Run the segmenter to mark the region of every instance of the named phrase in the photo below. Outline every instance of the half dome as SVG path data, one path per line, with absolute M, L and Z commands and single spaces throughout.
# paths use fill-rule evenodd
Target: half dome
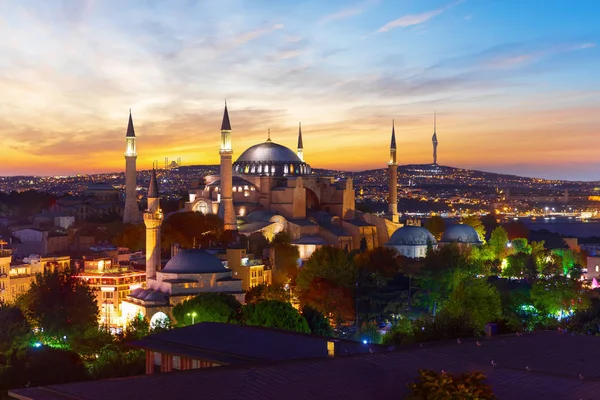
M 178 254 L 169 260 L 161 272 L 170 273 L 191 274 L 214 273 L 220 273 L 229 271 L 215 255 L 200 249 L 181 250 Z
M 426 228 L 418 226 L 413 226 L 407 225 L 396 230 L 391 236 L 389 242 L 385 245 L 414 245 L 427 245 L 431 242 L 431 245 L 436 245 L 436 241 L 434 237 Z

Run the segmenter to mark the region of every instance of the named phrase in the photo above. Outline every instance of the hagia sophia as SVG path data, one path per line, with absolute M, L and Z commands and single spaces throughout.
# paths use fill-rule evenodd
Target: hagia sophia
M 427 247 L 457 242 L 467 245 L 479 245 L 481 241 L 474 229 L 466 225 L 449 226 L 439 242 L 424 227 L 400 224 L 397 206 L 397 168 L 395 128 L 393 124 L 388 165 L 389 193 L 388 212 L 383 215 L 361 213 L 355 209 L 355 193 L 351 179 L 340 180 L 315 174 L 305 159 L 301 125 L 298 130 L 297 151 L 272 141 L 269 134 L 266 141 L 247 148 L 233 163 L 233 129 L 226 104 L 221 127 L 219 175 L 206 176 L 203 183 L 190 188 L 188 200 L 181 211 L 196 211 L 208 214 L 217 214 L 223 219 L 225 230 L 234 230 L 244 235 L 260 232 L 269 240 L 280 231 L 286 231 L 300 251 L 299 266 L 319 247 L 329 245 L 349 250 L 359 249 L 362 241 L 370 249 L 382 246 L 394 248 L 402 255 L 415 258 L 425 256 Z M 148 209 L 141 215 L 137 211 L 135 195 L 135 168 L 136 153 L 133 123 L 130 115 L 126 138 L 126 196 L 124 222 L 138 222 L 142 217 L 146 227 L 146 288 L 135 289 L 123 302 L 123 312 L 131 317 L 140 313 L 147 316 L 164 318 L 170 315 L 171 307 L 201 292 L 218 292 L 231 294 L 243 301 L 244 285 L 237 270 L 230 269 L 213 251 L 201 249 L 176 250 L 163 269 L 160 256 L 160 230 L 164 217 L 159 202 L 158 184 L 154 170 L 148 191 Z M 434 134 L 432 138 L 434 162 L 437 162 L 437 137 L 434 124 Z M 267 272 L 262 270 L 254 271 L 263 278 L 262 282 L 268 282 Z M 241 254 L 248 268 L 252 265 L 245 253 Z

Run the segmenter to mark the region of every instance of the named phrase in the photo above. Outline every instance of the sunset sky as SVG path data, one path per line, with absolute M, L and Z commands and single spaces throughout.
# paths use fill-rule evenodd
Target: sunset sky
M 219 131 L 224 99 L 228 102 L 233 132 L 234 159 L 248 146 L 265 140 L 270 127 L 273 141 L 295 148 L 298 122 L 302 121 L 305 159 L 312 167 L 360 170 L 386 166 L 392 119 L 396 122 L 399 163 L 430 163 L 433 114 L 437 110 L 438 162 L 444 165 L 551 178 L 600 181 L 600 3 L 596 0 L 363 0 L 209 0 L 205 1 L 113 0 L 0 0 L 0 175 L 38 174 L 47 175 L 120 171 L 124 169 L 125 133 L 130 107 L 136 127 L 139 169 L 151 168 L 152 161 L 181 157 L 184 165 L 218 163 Z

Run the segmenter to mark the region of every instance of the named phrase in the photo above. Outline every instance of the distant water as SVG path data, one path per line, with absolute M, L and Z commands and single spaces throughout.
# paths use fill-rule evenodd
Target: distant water
M 539 218 L 535 220 L 527 219 L 519 219 L 531 230 L 545 230 L 567 236 L 571 236 L 581 238 L 586 238 L 595 236 L 600 238 L 600 221 L 596 222 L 596 221 L 583 222 L 579 220 L 559 219 L 551 220 L 545 220 Z

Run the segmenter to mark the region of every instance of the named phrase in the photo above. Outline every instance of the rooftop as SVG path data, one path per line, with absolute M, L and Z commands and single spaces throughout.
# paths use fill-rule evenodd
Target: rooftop
M 21 399 L 63 400 L 70 399 L 91 400 L 143 398 L 148 399 L 196 399 L 199 393 L 209 399 L 280 399 L 284 393 L 286 399 L 293 399 L 320 398 L 352 399 L 359 398 L 403 398 L 407 393 L 407 384 L 416 380 L 419 368 L 456 373 L 469 370 L 479 370 L 486 375 L 498 399 L 530 399 L 537 398 L 573 400 L 597 398 L 600 391 L 600 338 L 591 336 L 576 336 L 554 332 L 537 332 L 520 336 L 510 335 L 481 340 L 478 346 L 475 338 L 461 341 L 437 342 L 402 348 L 397 351 L 372 354 L 264 363 L 242 366 L 230 366 L 151 375 L 130 378 L 95 381 L 16 390 L 11 393 Z M 233 340 L 245 340 L 242 335 Z

